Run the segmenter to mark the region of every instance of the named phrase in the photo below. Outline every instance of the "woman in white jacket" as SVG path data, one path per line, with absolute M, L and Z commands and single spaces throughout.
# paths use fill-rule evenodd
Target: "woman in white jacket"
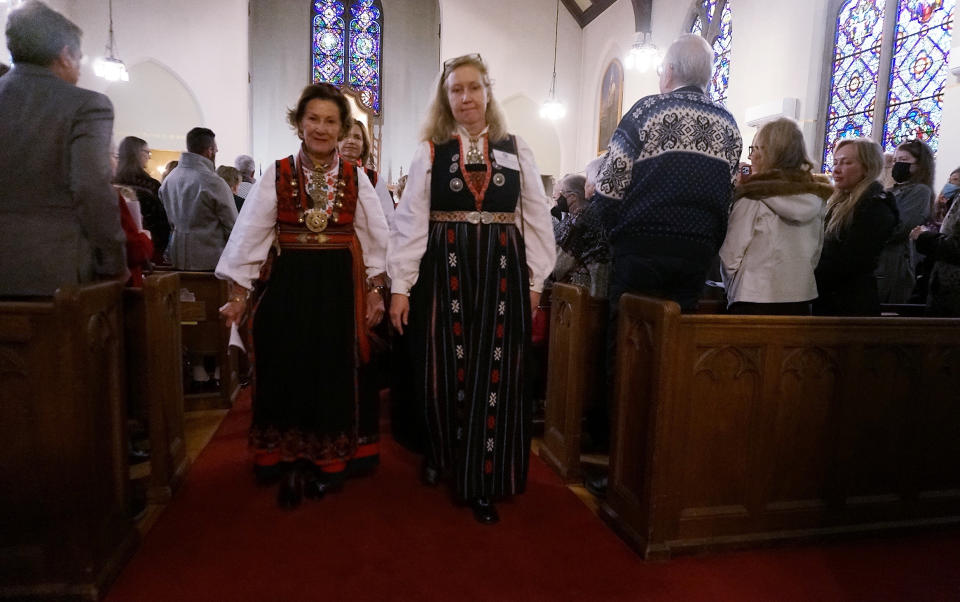
M 825 202 L 833 191 L 826 177 L 812 173 L 813 164 L 806 154 L 802 133 L 796 123 L 788 119 L 779 119 L 764 125 L 756 135 L 750 154 L 754 174 L 742 180 L 735 192 L 725 240 L 720 250 L 722 273 L 730 313 L 749 314 L 810 315 L 810 301 L 818 297 L 814 275 L 823 243 Z

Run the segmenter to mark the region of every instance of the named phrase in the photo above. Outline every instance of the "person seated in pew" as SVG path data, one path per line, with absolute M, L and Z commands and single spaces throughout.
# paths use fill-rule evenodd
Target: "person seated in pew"
M 833 175 L 835 191 L 828 201 L 823 249 L 815 274 L 819 297 L 814 304 L 814 314 L 819 315 L 880 316 L 880 303 L 875 273 L 881 251 L 893 232 L 899 220 L 896 204 L 892 194 L 885 191 L 878 179 L 883 166 L 883 157 L 879 144 L 866 138 L 846 138 L 839 142 L 834 152 L 834 168 Z
M 823 224 L 826 201 L 834 191 L 826 177 L 812 172 L 813 164 L 807 155 L 801 130 L 793 120 L 782 118 L 765 124 L 758 132 L 749 151 L 754 174 L 743 177 L 734 192 L 734 204 L 729 218 L 726 237 L 719 252 L 722 276 L 730 314 L 810 315 L 810 301 L 818 297 L 814 271 L 818 262 L 824 237 Z
M 926 255 L 934 261 L 930 277 L 927 304 L 927 310 L 930 315 L 955 317 L 960 316 L 960 203 L 954 202 L 938 230 L 925 226 L 918 226 L 911 231 L 910 238 L 915 241 L 917 251 Z

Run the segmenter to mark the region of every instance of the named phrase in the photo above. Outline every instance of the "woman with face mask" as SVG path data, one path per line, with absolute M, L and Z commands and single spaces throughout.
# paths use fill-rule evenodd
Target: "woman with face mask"
M 933 223 L 939 227 L 943 222 L 946 215 L 959 195 L 960 191 L 960 168 L 956 168 L 950 175 L 948 181 L 944 186 L 935 203 Z
M 900 221 L 881 253 L 876 273 L 880 303 L 900 304 L 909 302 L 916 280 L 916 266 L 918 259 L 909 240 L 909 234 L 912 229 L 930 220 L 933 212 L 933 195 L 932 190 L 934 166 L 933 153 L 926 144 L 917 139 L 899 144 L 894 155 L 894 163 L 891 174 L 896 184 L 889 190 L 894 196 L 899 214 Z

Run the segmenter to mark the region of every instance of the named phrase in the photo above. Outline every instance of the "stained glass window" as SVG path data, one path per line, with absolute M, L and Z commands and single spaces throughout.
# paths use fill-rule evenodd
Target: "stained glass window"
M 916 138 L 927 142 L 933 151 L 937 151 L 939 127 L 942 113 L 943 90 L 947 75 L 947 62 L 956 0 L 900 0 L 897 18 L 896 37 L 890 75 L 889 96 L 883 134 L 883 145 L 886 150 L 894 149 L 902 141 Z
M 732 13 L 728 2 L 726 2 L 722 11 L 719 33 L 713 44 L 715 55 L 713 73 L 709 93 L 714 100 L 722 104 L 726 104 L 730 69 L 730 53 L 732 38 Z M 712 21 L 718 0 L 703 0 L 703 8 L 705 12 L 708 24 Z M 691 27 L 691 33 L 703 35 L 704 23 L 700 15 L 697 15 Z
M 350 34 L 349 84 L 360 93 L 362 103 L 379 113 L 380 107 L 380 60 L 381 46 L 380 9 L 375 5 L 373 0 L 356 0 L 351 7 Z
M 382 22 L 382 9 L 378 0 L 312 0 L 312 82 L 326 82 L 339 86 L 347 84 L 359 92 L 361 103 L 379 114 L 381 106 Z
M 842 4 L 836 23 L 834 58 L 824 142 L 823 171 L 832 171 L 834 146 L 841 138 L 863 136 L 880 140 L 885 150 L 892 150 L 902 141 L 914 138 L 924 139 L 936 150 L 954 11 L 956 0 L 894 0 L 895 14 L 884 14 L 888 0 L 849 0 Z M 892 40 L 883 39 L 884 19 L 896 18 L 896 33 Z M 889 64 L 881 64 L 881 51 L 890 45 L 892 59 Z M 888 84 L 887 95 L 877 98 L 880 81 Z

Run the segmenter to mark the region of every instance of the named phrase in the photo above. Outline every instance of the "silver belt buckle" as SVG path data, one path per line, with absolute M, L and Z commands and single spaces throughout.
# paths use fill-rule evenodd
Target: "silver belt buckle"
M 480 213 L 480 222 L 484 224 L 489 224 L 494 222 L 494 215 L 490 212 L 484 211 Z
M 473 211 L 471 212 L 466 212 L 465 217 L 466 221 L 470 223 L 475 225 L 481 223 L 482 217 L 481 212 Z

